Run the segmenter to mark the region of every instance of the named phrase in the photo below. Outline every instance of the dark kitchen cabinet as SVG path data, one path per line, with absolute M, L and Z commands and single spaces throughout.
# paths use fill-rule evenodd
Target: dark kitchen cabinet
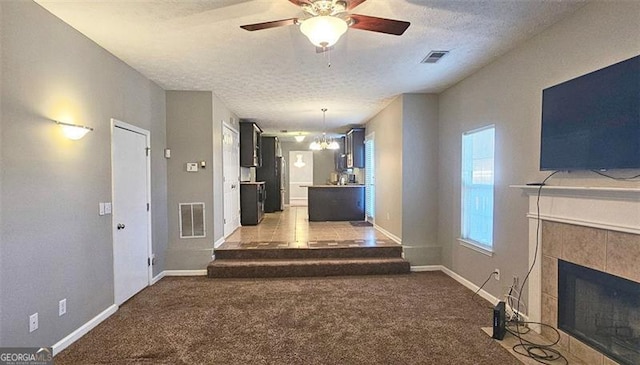
M 342 137 L 336 139 L 340 147 L 339 149 L 334 151 L 335 166 L 335 170 L 339 172 L 344 171 L 347 167 L 346 160 L 345 141 L 346 137 Z
M 349 168 L 361 168 L 365 167 L 365 153 L 364 148 L 365 128 L 353 128 L 346 134 L 345 141 L 346 167 Z
M 308 188 L 308 213 L 309 221 L 315 222 L 320 221 L 361 221 L 365 219 L 365 187 L 362 185 L 349 185 L 347 186 L 313 186 Z
M 260 167 L 262 163 L 262 153 L 261 148 L 262 138 L 261 139 L 262 131 L 256 123 L 250 122 L 240 122 L 240 166 L 245 167 Z
M 241 221 L 241 225 L 256 225 L 260 223 L 264 215 L 264 202 L 266 197 L 265 186 L 264 182 L 246 182 L 240 184 Z
M 277 137 L 265 136 L 262 139 L 262 166 L 256 169 L 256 180 L 265 182 L 266 193 L 265 212 L 269 213 L 283 210 L 284 201 L 283 197 L 284 193 L 284 161 L 281 155 L 280 143 Z

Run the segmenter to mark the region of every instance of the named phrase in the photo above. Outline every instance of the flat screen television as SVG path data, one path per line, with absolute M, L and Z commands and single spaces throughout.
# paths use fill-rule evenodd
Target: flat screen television
M 640 55 L 543 90 L 540 170 L 596 170 L 640 168 Z

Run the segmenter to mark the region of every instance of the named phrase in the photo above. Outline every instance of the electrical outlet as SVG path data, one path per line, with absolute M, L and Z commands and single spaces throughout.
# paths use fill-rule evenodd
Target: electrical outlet
M 59 301 L 59 316 L 64 316 L 62 315 L 66 314 L 66 298 L 65 298 Z
M 496 268 L 495 270 L 494 268 L 494 276 L 495 280 L 499 281 L 500 279 L 500 270 Z
M 29 316 L 29 331 L 30 333 L 38 329 L 38 314 L 37 312 Z

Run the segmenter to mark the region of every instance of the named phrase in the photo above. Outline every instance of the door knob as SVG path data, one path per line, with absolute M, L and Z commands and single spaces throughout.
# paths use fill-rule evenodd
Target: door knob
M 117 230 L 120 230 L 125 229 L 125 225 L 121 223 L 120 223 L 118 224 L 117 225 Z

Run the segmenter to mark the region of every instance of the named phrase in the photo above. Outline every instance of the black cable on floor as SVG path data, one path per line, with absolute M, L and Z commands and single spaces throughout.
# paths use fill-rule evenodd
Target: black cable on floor
M 551 348 L 559 342 L 560 336 L 558 331 L 552 326 L 543 323 L 535 322 L 531 322 L 515 321 L 516 331 L 509 331 L 519 339 L 519 343 L 513 347 L 514 351 L 520 354 L 531 358 L 540 363 L 550 365 L 547 361 L 552 361 L 560 359 L 564 360 L 565 364 L 569 364 L 567 360 L 559 351 Z M 522 333 L 519 326 L 526 324 L 536 324 L 552 328 L 559 337 L 553 344 L 537 344 L 531 341 L 522 338 Z M 554 171 L 544 179 L 538 188 L 536 204 L 537 214 L 536 237 L 536 242 L 533 259 L 528 271 L 522 283 L 518 294 L 517 313 L 520 314 L 520 308 L 521 296 L 527 281 L 536 263 L 540 242 L 540 227 L 541 223 L 540 214 L 540 202 L 541 192 L 545 184 L 549 179 L 560 171 Z
M 560 342 L 560 335 L 556 328 L 550 325 L 539 322 L 518 321 L 514 323 L 516 327 L 515 331 L 507 326 L 507 331 L 520 339 L 520 343 L 515 345 L 512 347 L 513 351 L 521 355 L 529 357 L 540 363 L 552 365 L 548 362 L 562 360 L 565 365 L 569 364 L 567 359 L 558 350 L 551 348 Z M 535 324 L 551 328 L 556 334 L 556 340 L 548 344 L 542 344 L 527 340 L 522 338 L 522 335 L 530 331 L 526 325 L 528 324 Z M 526 331 L 520 331 L 520 325 L 523 325 L 522 328 L 526 328 Z

